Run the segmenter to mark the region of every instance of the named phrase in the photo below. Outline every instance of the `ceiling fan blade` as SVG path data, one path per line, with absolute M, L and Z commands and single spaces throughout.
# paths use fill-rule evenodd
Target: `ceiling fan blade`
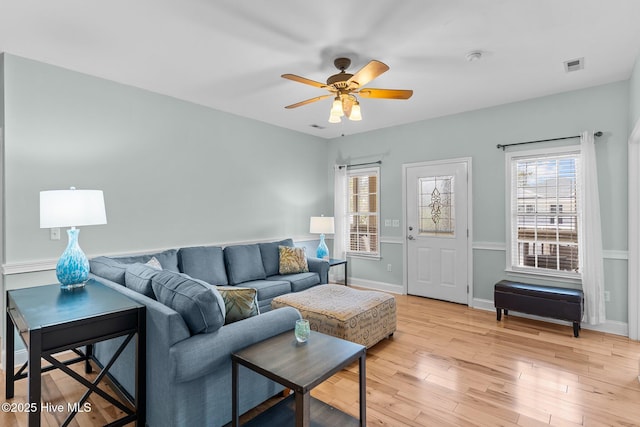
M 311 103 L 328 98 L 334 96 L 331 94 L 327 94 L 329 95 L 324 95 L 305 100 L 297 103 L 286 106 L 285 107 L 286 109 L 290 109 L 295 108 Z
M 372 60 L 352 76 L 347 82 L 348 86 L 353 86 L 354 88 L 361 87 L 365 85 L 389 69 L 387 65 L 381 62 L 376 60 Z
M 326 84 L 292 74 L 284 74 L 280 77 L 294 81 L 309 85 L 320 88 L 326 88 L 327 86 Z
M 383 89 L 371 88 L 363 88 L 357 93 L 364 98 L 372 98 L 395 99 L 408 99 L 412 96 L 413 92 L 412 90 Z

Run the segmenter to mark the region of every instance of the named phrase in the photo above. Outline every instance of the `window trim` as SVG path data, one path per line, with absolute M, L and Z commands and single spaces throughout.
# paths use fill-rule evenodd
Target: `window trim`
M 345 235 L 345 252 L 348 257 L 371 259 L 377 259 L 381 258 L 380 225 L 380 198 L 381 166 L 373 166 L 369 167 L 347 169 L 347 189 L 346 193 L 347 201 L 345 205 L 345 224 L 347 228 Z M 351 195 L 349 189 L 349 181 L 353 176 L 366 174 L 369 175 L 376 175 L 376 224 L 377 246 L 377 252 L 351 251 L 350 248 L 350 240 L 351 232 L 349 228 L 349 217 L 351 212 L 349 210 L 349 199 Z
M 553 158 L 563 155 L 569 155 L 580 156 L 580 145 L 571 145 L 567 146 L 541 149 L 524 150 L 510 152 L 505 155 L 505 247 L 506 256 L 505 263 L 505 272 L 532 277 L 548 277 L 561 278 L 567 281 L 581 283 L 581 273 L 557 270 L 541 269 L 543 268 L 517 266 L 512 264 L 513 246 L 512 224 L 513 214 L 511 210 L 512 202 L 512 178 L 511 174 L 513 161 L 522 158 L 539 158 L 548 157 Z M 582 203 L 578 200 L 577 212 L 578 232 L 579 233 L 581 217 L 580 211 Z M 578 233 L 578 239 L 582 238 Z

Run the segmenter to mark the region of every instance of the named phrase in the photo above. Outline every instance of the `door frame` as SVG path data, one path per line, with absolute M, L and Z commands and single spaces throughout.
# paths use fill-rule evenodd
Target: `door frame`
M 640 173 L 637 168 L 640 167 L 640 118 L 636 123 L 632 131 L 628 140 L 628 261 L 628 337 L 633 340 L 640 340 L 640 244 L 638 239 L 640 239 L 640 220 L 637 218 L 640 214 L 640 197 L 637 195 L 640 190 Z
M 472 202 L 473 198 L 472 173 L 472 157 L 457 158 L 407 163 L 402 164 L 402 213 L 404 219 L 403 234 L 403 258 L 404 262 L 403 271 L 403 294 L 408 294 L 408 260 L 407 227 L 408 222 L 407 213 L 407 169 L 415 167 L 425 167 L 445 164 L 466 163 L 467 169 L 467 226 L 468 230 L 467 249 L 467 281 L 469 289 L 467 296 L 467 305 L 473 308 L 473 255 L 472 251 L 473 233 L 473 210 Z

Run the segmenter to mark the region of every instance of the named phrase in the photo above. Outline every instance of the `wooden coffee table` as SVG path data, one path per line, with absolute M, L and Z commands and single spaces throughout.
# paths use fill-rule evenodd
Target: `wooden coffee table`
M 313 331 L 307 343 L 298 343 L 292 330 L 246 348 L 232 354 L 232 426 L 237 427 L 239 423 L 238 403 L 239 399 L 238 374 L 240 364 L 294 391 L 293 395 L 280 402 L 248 422 L 245 426 L 277 425 L 282 426 L 291 425 L 294 418 L 296 427 L 314 426 L 366 426 L 366 371 L 365 366 L 366 348 L 361 345 Z M 312 389 L 357 359 L 359 360 L 359 393 L 360 421 L 310 396 Z

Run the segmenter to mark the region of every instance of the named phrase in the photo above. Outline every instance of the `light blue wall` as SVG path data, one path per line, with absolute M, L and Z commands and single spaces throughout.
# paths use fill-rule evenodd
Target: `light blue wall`
M 332 211 L 332 164 L 381 160 L 381 218 L 401 220 L 401 228 L 382 227 L 381 261 L 351 259 L 350 272 L 353 278 L 402 285 L 402 164 L 459 157 L 473 157 L 474 243 L 505 244 L 504 203 L 504 153 L 494 148 L 496 144 L 576 134 L 585 129 L 602 130 L 606 135 L 598 143 L 598 165 L 605 251 L 625 251 L 627 247 L 627 178 L 626 145 L 630 117 L 640 116 L 640 72 L 637 64 L 630 82 L 622 82 L 485 109 L 327 141 L 90 76 L 84 75 L 11 55 L 4 55 L 5 108 L 6 264 L 56 259 L 67 242 L 48 240 L 48 230 L 38 229 L 38 193 L 42 190 L 74 186 L 104 189 L 109 225 L 82 228 L 81 244 L 87 254 L 118 253 L 188 245 L 308 235 L 308 217 Z M 503 250 L 474 249 L 474 298 L 492 300 L 492 284 L 504 277 L 505 255 Z M 605 268 L 612 300 L 607 307 L 611 319 L 627 321 L 626 260 L 606 259 Z M 52 277 L 50 272 L 10 275 L 8 287 L 28 286 Z
M 612 84 L 429 120 L 398 127 L 334 139 L 329 146 L 329 170 L 334 163 L 382 160 L 381 175 L 381 223 L 386 219 L 401 219 L 401 228 L 381 227 L 382 241 L 401 238 L 404 225 L 402 214 L 402 165 L 407 163 L 465 157 L 471 157 L 473 164 L 473 240 L 476 246 L 488 243 L 505 246 L 505 156 L 495 145 L 578 134 L 584 130 L 602 130 L 606 135 L 597 142 L 600 196 L 602 214 L 604 249 L 610 251 L 625 251 L 627 247 L 627 151 L 629 92 L 629 82 L 620 82 Z M 474 249 L 473 253 L 474 269 L 474 298 L 493 300 L 493 283 L 505 277 L 505 250 Z M 383 281 L 396 285 L 402 285 L 402 265 L 388 273 L 385 266 L 392 262 L 402 262 L 402 244 L 382 244 L 382 260 L 351 259 L 350 268 L 355 278 L 372 281 Z M 611 301 L 607 306 L 607 313 L 611 320 L 627 321 L 627 296 L 626 261 L 607 259 L 605 263 L 607 289 L 611 291 Z M 393 102 L 388 102 L 389 108 L 393 108 Z M 537 148 L 546 146 L 538 143 Z
M 56 259 L 65 248 L 66 235 L 59 241 L 49 240 L 49 231 L 39 229 L 39 194 L 41 190 L 72 187 L 104 189 L 108 225 L 82 228 L 80 244 L 89 256 L 104 253 L 121 253 L 191 245 L 303 236 L 308 235 L 308 217 L 326 211 L 329 205 L 327 163 L 327 144 L 324 140 L 98 78 L 6 54 L 4 65 L 6 124 L 6 212 L 5 219 L 7 264 Z M 10 278 L 18 287 L 29 284 L 30 278 L 17 275 Z

